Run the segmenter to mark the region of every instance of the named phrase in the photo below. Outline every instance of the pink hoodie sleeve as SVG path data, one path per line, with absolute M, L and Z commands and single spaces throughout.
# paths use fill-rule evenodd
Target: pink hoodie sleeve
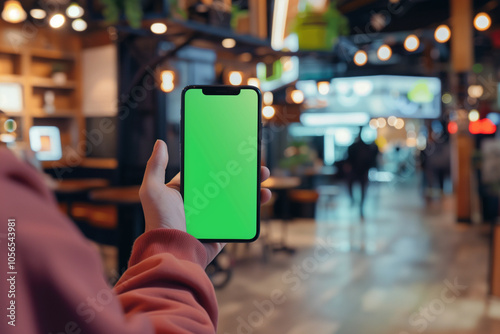
M 147 232 L 137 239 L 133 248 L 128 268 L 114 288 L 109 287 L 104 279 L 102 265 L 98 252 L 81 234 L 74 224 L 58 210 L 53 195 L 45 186 L 37 171 L 30 166 L 20 161 L 7 149 L 0 149 L 0 276 L 5 277 L 11 271 L 8 267 L 8 219 L 15 219 L 15 282 L 0 279 L 0 333 L 50 333 L 91 334 L 130 333 L 216 333 L 217 307 L 213 286 L 203 270 L 207 263 L 207 256 L 203 246 L 196 238 L 177 230 L 159 229 Z M 10 305 L 15 300 L 15 311 Z M 9 325 L 13 318 L 15 326 Z

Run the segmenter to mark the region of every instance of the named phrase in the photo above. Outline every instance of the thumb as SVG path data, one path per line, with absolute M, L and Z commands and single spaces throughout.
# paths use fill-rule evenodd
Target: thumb
M 165 142 L 161 140 L 157 140 L 154 146 L 152 154 L 149 160 L 148 160 L 144 176 L 144 183 L 157 184 L 165 184 L 165 172 L 168 162 L 168 153 L 167 146 Z

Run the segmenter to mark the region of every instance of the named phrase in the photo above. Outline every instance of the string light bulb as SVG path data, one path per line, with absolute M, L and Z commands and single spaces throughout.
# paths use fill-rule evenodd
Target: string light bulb
M 233 71 L 229 72 L 229 81 L 231 85 L 240 85 L 242 82 L 242 73 L 238 71 Z
M 390 59 L 392 55 L 392 49 L 386 44 L 382 45 L 381 45 L 377 51 L 377 54 L 378 58 L 382 61 L 386 61 Z
M 404 120 L 400 118 L 397 118 L 396 123 L 395 121 L 394 127 L 399 130 L 403 128 L 405 124 Z
M 236 41 L 232 38 L 225 38 L 227 39 L 223 39 L 221 43 L 224 48 L 231 48 L 235 47 L 236 43 Z
M 416 51 L 419 47 L 420 43 L 419 39 L 416 35 L 410 34 L 412 35 L 407 36 L 404 42 L 404 46 L 407 51 L 411 52 Z
M 476 15 L 474 19 L 474 27 L 479 31 L 485 31 L 489 29 L 491 25 L 491 20 L 490 16 L 486 13 L 485 12 L 481 12 Z
M 450 28 L 446 25 L 441 25 L 437 27 L 434 34 L 435 40 L 440 43 L 445 43 L 449 40 L 451 36 L 451 32 Z
M 175 72 L 171 70 L 165 70 L 161 72 L 161 87 L 162 91 L 168 93 L 172 91 L 173 91 L 174 87 Z
M 66 14 L 69 18 L 73 18 L 74 19 L 82 17 L 84 13 L 84 9 L 75 2 L 73 2 L 68 6 L 66 10 Z
M 273 106 L 265 106 L 262 111 L 262 113 L 263 117 L 267 119 L 271 119 L 275 114 L 275 110 Z
M 353 58 L 354 62 L 357 66 L 362 66 L 366 64 L 368 60 L 368 57 L 366 52 L 362 50 L 358 50 L 355 54 Z
M 151 33 L 152 32 L 155 34 L 162 34 L 166 32 L 167 31 L 167 27 L 164 23 L 158 22 L 154 23 L 150 26 Z
M 74 20 L 72 23 L 72 28 L 76 31 L 80 32 L 86 30 L 87 28 L 87 24 L 84 20 L 79 18 L 79 19 Z
M 52 16 L 49 21 L 49 25 L 53 28 L 57 29 L 63 26 L 66 20 L 63 14 L 56 14 Z
M 30 15 L 35 19 L 41 20 L 45 18 L 47 15 L 46 11 L 40 8 L 34 8 L 30 10 Z
M 291 92 L 291 99 L 294 103 L 299 104 L 303 102 L 304 100 L 304 95 L 302 91 L 296 89 Z
M 265 92 L 264 91 L 263 97 L 263 101 L 265 105 L 271 105 L 273 102 L 273 93 L 269 91 Z

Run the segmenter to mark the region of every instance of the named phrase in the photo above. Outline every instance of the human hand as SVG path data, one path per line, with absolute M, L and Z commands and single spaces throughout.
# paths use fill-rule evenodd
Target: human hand
M 157 140 L 154 147 L 152 155 L 148 161 L 142 184 L 140 188 L 139 193 L 144 213 L 146 223 L 145 228 L 146 232 L 154 229 L 161 228 L 176 229 L 186 232 L 186 222 L 183 201 L 180 191 L 180 174 L 178 174 L 169 182 L 165 185 L 165 172 L 168 162 L 168 156 L 167 145 L 161 140 Z M 206 250 L 209 264 L 222 249 L 226 243 L 203 243 Z M 261 191 L 261 205 L 270 200 L 271 196 L 271 191 L 264 187 Z M 261 181 L 266 180 L 270 175 L 268 167 L 261 167 Z

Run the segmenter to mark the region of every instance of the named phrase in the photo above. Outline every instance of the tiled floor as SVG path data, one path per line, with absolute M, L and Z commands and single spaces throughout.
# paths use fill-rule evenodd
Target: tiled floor
M 396 186 L 382 185 L 370 188 L 366 206 L 366 218 L 362 223 L 356 210 L 350 207 L 348 198 L 341 194 L 331 206 L 320 203 L 316 220 L 300 220 L 290 224 L 288 242 L 298 250 L 294 255 L 274 253 L 267 263 L 262 261 L 260 243 L 256 242 L 248 249 L 240 247 L 232 251 L 240 254 L 229 286 L 217 291 L 220 312 L 218 333 L 351 334 L 402 334 L 425 333 L 439 334 L 480 333 L 500 333 L 500 302 L 487 297 L 488 231 L 486 227 L 457 225 L 453 220 L 453 202 L 451 197 L 427 205 L 420 197 L 416 186 Z M 280 228 L 274 223 L 270 226 L 276 232 Z

